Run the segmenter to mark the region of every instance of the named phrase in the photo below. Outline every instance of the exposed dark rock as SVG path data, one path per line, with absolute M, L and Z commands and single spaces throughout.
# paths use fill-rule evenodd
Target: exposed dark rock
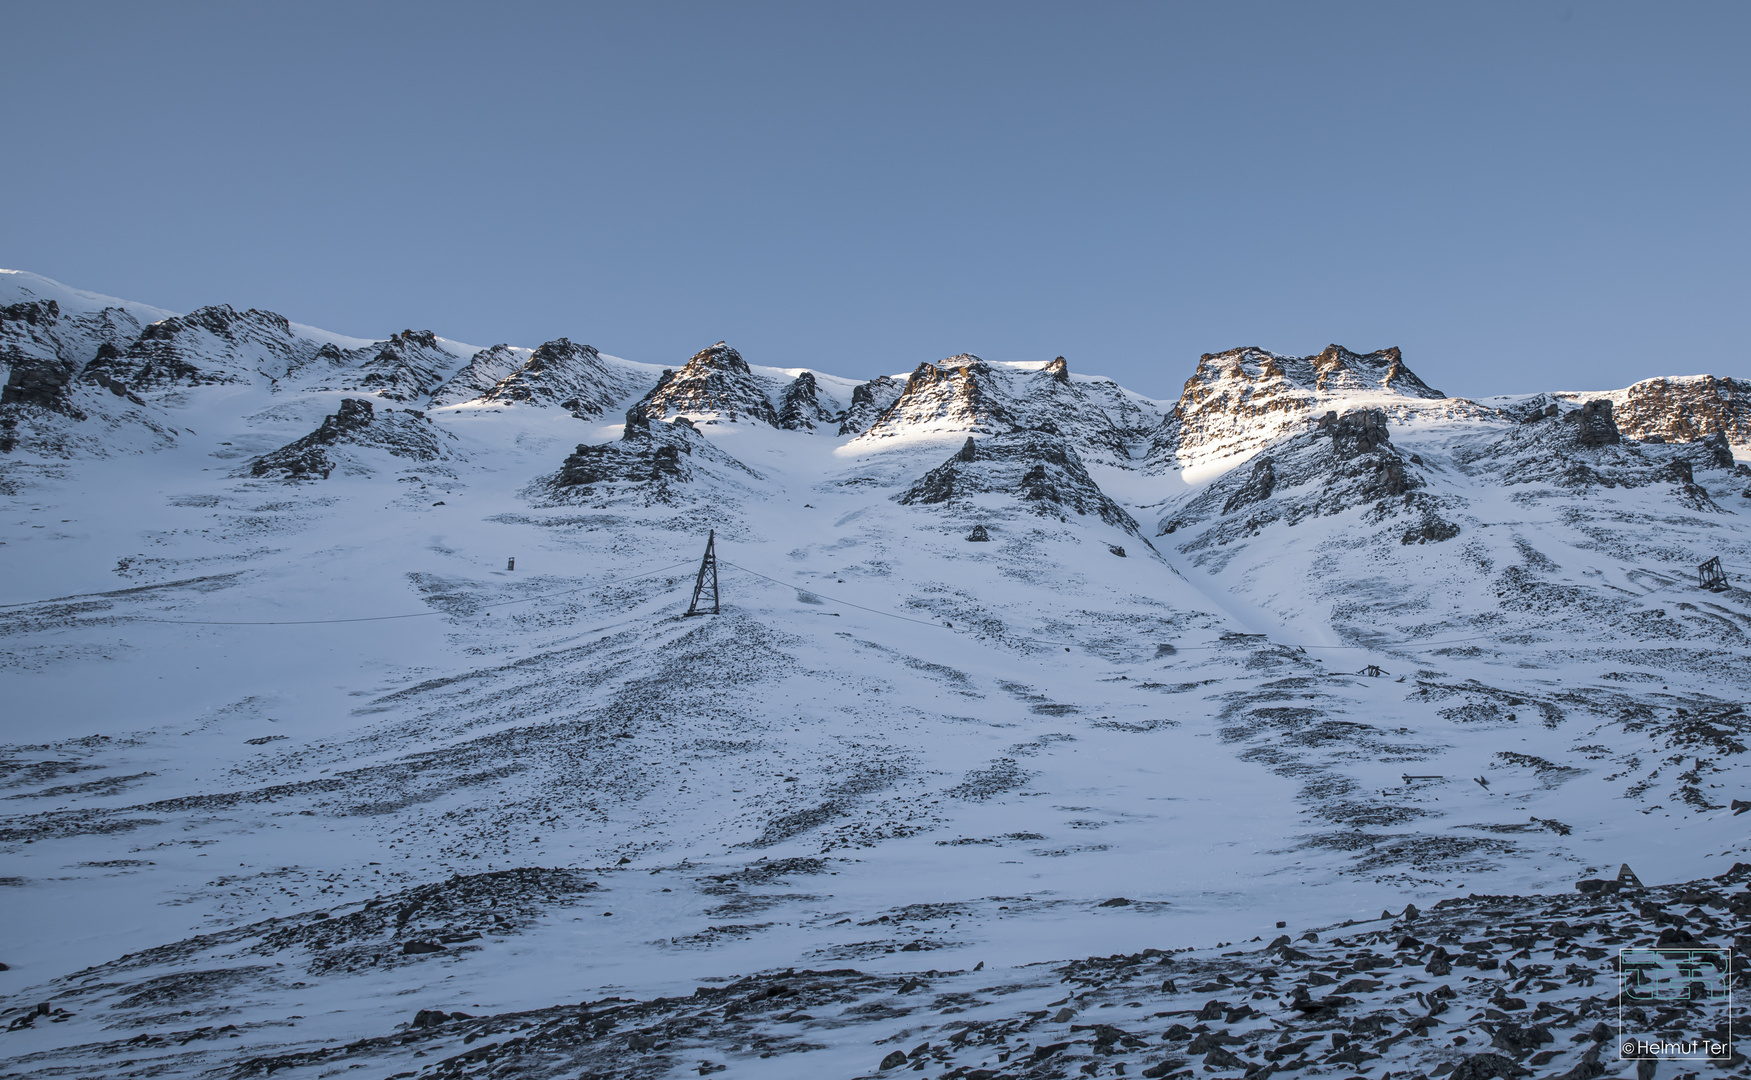
M 116 355 L 139 333 L 139 325 L 132 315 L 116 307 L 96 312 L 66 313 L 55 300 L 33 300 L 0 307 L 0 364 L 8 369 L 0 396 L 0 405 L 24 405 L 47 409 L 78 419 L 84 418 L 71 393 L 77 375 L 94 360 Z M 128 397 L 138 403 L 125 389 L 117 396 Z
M 478 353 L 432 397 L 434 406 L 473 401 L 485 403 L 563 407 L 581 418 L 599 417 L 634 390 L 631 373 L 603 362 L 597 349 L 561 338 L 543 344 L 523 360 L 518 352 L 500 344 Z
M 1388 430 L 1388 419 L 1384 410 L 1373 408 L 1348 410 L 1340 416 L 1330 411 L 1317 423 L 1317 428 L 1332 440 L 1333 450 L 1341 458 L 1347 459 L 1385 447 L 1390 441 Z
M 0 391 L 0 404 L 23 404 L 66 411 L 71 407 L 66 400 L 66 391 L 75 374 L 75 366 L 57 356 L 44 358 L 21 356 L 11 356 L 6 358 L 10 363 L 10 371 L 4 389 Z
M 710 463 L 748 475 L 755 475 L 745 465 L 712 446 L 687 417 L 679 415 L 669 422 L 653 421 L 646 410 L 637 405 L 627 413 L 622 439 L 616 443 L 578 445 L 548 484 L 556 492 L 576 491 L 588 493 L 603 485 L 623 485 L 639 489 L 646 502 L 672 502 L 680 497 L 671 486 L 694 481 L 702 464 Z
M 284 479 L 327 479 L 338 464 L 331 451 L 344 446 L 380 449 L 398 457 L 427 462 L 450 456 L 448 445 L 454 438 L 432 425 L 422 412 L 387 410 L 380 415 L 366 399 L 344 398 L 338 411 L 325 418 L 320 427 L 314 432 L 251 462 L 250 474 L 260 477 L 277 474 Z
M 1579 428 L 1579 439 L 1582 445 L 1592 447 L 1618 444 L 1622 438 L 1613 417 L 1613 403 L 1608 399 L 1594 399 L 1586 402 L 1576 415 Z
M 970 542 L 987 542 L 991 539 L 985 524 L 976 524 L 966 537 L 966 540 Z
M 1751 444 L 1751 381 L 1706 375 L 1688 378 L 1651 378 L 1628 387 L 1613 415 L 1621 434 L 1644 442 L 1658 440 L 1670 443 L 1694 442 L 1715 434 L 1723 434 L 1728 442 L 1743 445 Z
M 898 400 L 906 384 L 890 376 L 883 376 L 853 387 L 851 403 L 838 429 L 839 435 L 857 435 L 867 430 Z
M 1108 523 L 1135 532 L 1135 520 L 1101 491 L 1075 453 L 1061 438 L 1034 431 L 1020 431 L 988 438 L 977 445 L 977 457 L 970 462 L 963 457 L 966 447 L 894 498 L 904 504 L 939 504 L 985 492 L 1008 492 L 1021 500 L 1037 513 L 1059 515 L 1066 513 L 1095 514 Z
M 1423 520 L 1413 531 L 1413 541 L 1425 523 L 1436 521 L 1432 505 L 1419 506 L 1412 494 L 1424 486 L 1390 442 L 1385 411 L 1371 408 L 1326 413 L 1311 428 L 1278 440 L 1248 468 L 1236 467 L 1161 520 L 1157 533 L 1165 535 L 1212 521 L 1199 538 L 1180 545 L 1186 552 L 1236 538 L 1278 521 L 1292 525 L 1315 515 L 1339 513 L 1352 508 L 1369 507 L 1373 520 L 1413 511 Z
M 1406 531 L 1401 540 L 1402 544 L 1437 542 L 1445 541 L 1459 535 L 1461 531 L 1459 526 L 1430 514 L 1420 525 Z
M 720 342 L 693 356 L 679 372 L 666 371 L 656 386 L 635 407 L 652 420 L 662 420 L 671 413 L 715 414 L 733 422 L 744 417 L 778 427 L 779 418 L 765 392 L 755 379 L 749 366 L 735 349 Z
M 835 418 L 833 413 L 820 403 L 820 392 L 814 374 L 804 370 L 786 389 L 782 397 L 778 412 L 778 426 L 791 430 L 813 430 L 818 424 L 831 423 Z
M 402 402 L 430 397 L 456 364 L 456 358 L 438 344 L 435 334 L 430 331 L 404 330 L 383 343 L 372 357 L 358 366 L 358 375 L 352 384 L 357 389 L 373 391 L 384 399 Z
M 1113 384 L 1102 381 L 1084 383 L 1071 380 L 1061 358 L 1042 369 L 1028 370 L 993 364 L 967 353 L 935 363 L 921 364 L 908 379 L 901 395 L 864 434 L 868 438 L 882 438 L 920 430 L 959 431 L 990 435 L 1028 430 L 1060 436 L 1083 455 L 1095 455 L 1102 460 L 1129 464 L 1131 442 L 1142 438 L 1153 415 L 1146 418 L 1140 407 Z
M 1255 460 L 1249 476 L 1224 502 L 1221 512 L 1226 515 L 1249 504 L 1260 502 L 1269 497 L 1277 484 L 1274 462 L 1270 456 L 1266 455 Z
M 1245 452 L 1299 429 L 1302 423 L 1328 411 L 1327 402 L 1358 391 L 1378 395 L 1382 390 L 1403 400 L 1394 413 L 1439 411 L 1442 415 L 1483 417 L 1495 413 L 1468 401 L 1447 399 L 1408 371 L 1397 348 L 1361 355 L 1335 345 L 1312 357 L 1284 357 L 1251 346 L 1200 357 L 1198 369 L 1187 382 L 1173 410 L 1150 435 L 1149 460 L 1158 468 L 1176 468 L 1201 459 Z

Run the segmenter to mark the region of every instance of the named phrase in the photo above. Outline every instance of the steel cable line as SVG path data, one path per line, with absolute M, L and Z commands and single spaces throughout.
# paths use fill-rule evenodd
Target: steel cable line
M 283 620 L 203 620 L 173 619 L 150 616 L 128 616 L 129 621 L 177 625 L 238 626 L 274 626 L 336 624 L 399 620 L 450 615 L 438 609 L 415 613 L 323 619 Z M 482 605 L 475 611 L 488 610 L 573 594 L 657 575 L 691 564 L 690 560 L 639 574 L 543 594 Z M 38 605 L 77 599 L 77 596 L 34 602 Z M 16 607 L 33 605 L 9 605 Z

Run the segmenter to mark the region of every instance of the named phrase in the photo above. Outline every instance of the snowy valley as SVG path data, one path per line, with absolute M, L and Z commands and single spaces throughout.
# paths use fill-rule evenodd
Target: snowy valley
M 566 337 L 530 347 L 464 345 L 421 329 L 365 341 L 222 305 L 182 315 L 0 270 L 0 541 L 5 708 L 1 887 L 12 928 L 0 957 L 0 1076 L 861 1077 L 915 1071 L 952 1080 L 1127 1075 L 1617 1076 L 1614 949 L 1675 929 L 1720 946 L 1746 935 L 1751 725 L 1751 380 L 1662 372 L 1629 387 L 1462 399 L 1427 386 L 1396 349 L 1290 356 L 1244 347 L 1197 358 L 1178 400 L 1152 400 L 1056 358 L 1002 363 L 964 354 L 881 375 L 764 367 L 723 341 L 667 366 L 621 359 Z M 714 535 L 722 614 L 687 617 L 708 535 Z

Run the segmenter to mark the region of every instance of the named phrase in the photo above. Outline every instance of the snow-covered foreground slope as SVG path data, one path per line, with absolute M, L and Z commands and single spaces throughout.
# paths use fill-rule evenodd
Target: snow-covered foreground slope
M 1283 358 L 1248 349 L 1205 358 L 1179 403 L 1155 403 L 1055 362 L 1001 364 L 966 355 L 869 382 L 750 364 L 722 342 L 667 370 L 567 342 L 472 349 L 421 331 L 365 342 L 226 307 L 178 317 L 14 274 L 0 302 L 4 594 L 5 822 L 4 1071 L 22 1075 L 366 1074 L 851 1076 L 869 1074 L 896 1048 L 956 1076 L 1114 1074 L 1114 1066 L 1246 1070 L 1219 1055 L 1318 1031 L 1312 1068 L 1353 1069 L 1344 1039 L 1387 1041 L 1373 1066 L 1427 1073 L 1492 1043 L 1458 1007 L 1434 1026 L 1436 971 L 1299 1006 L 1331 951 L 1261 953 L 1281 925 L 1300 933 L 1460 896 L 1562 893 L 1577 920 L 1575 883 L 1631 865 L 1650 884 L 1724 875 L 1748 849 L 1731 801 L 1742 796 L 1751 593 L 1697 589 L 1697 564 L 1718 555 L 1732 578 L 1751 571 L 1738 382 L 1676 379 L 1617 392 L 1474 402 L 1439 397 L 1388 352 Z M 1414 931 L 1418 971 L 1438 941 L 1409 915 L 1354 938 L 1387 957 Z M 715 531 L 723 614 L 685 616 L 710 531 Z M 1529 1023 L 1557 997 L 1499 966 L 1463 995 L 1513 989 Z M 1611 918 L 1654 925 L 1646 904 L 1707 905 L 1695 886 L 1620 902 Z M 1450 905 L 1446 933 L 1511 914 L 1550 930 L 1537 902 L 1517 900 L 1493 915 Z M 1550 1074 L 1581 1067 L 1592 1044 L 1564 1032 Z M 1739 901 L 1710 884 L 1731 913 L 1697 934 L 1730 941 Z M 1600 914 L 1593 940 L 1636 938 Z M 1493 1049 L 1521 1061 L 1552 1048 Z

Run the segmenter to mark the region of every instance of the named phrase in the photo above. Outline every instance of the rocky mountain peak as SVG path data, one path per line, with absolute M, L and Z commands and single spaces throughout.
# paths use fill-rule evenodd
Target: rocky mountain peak
M 597 349 L 561 338 L 545 343 L 524 356 L 523 351 L 500 345 L 479 352 L 433 396 L 433 405 L 448 405 L 469 401 L 563 407 L 584 418 L 603 415 L 634 390 L 631 374 L 604 363 Z
M 443 384 L 456 364 L 456 358 L 441 346 L 432 331 L 403 330 L 381 344 L 372 356 L 359 365 L 354 387 L 393 401 L 427 400 Z
M 414 347 L 429 349 L 435 349 L 439 348 L 435 333 L 429 330 L 421 331 L 408 329 L 392 335 L 387 344 L 391 346 Z
M 678 373 L 666 370 L 656 386 L 637 406 L 653 419 L 662 419 L 670 413 L 712 414 L 733 422 L 744 417 L 779 427 L 779 418 L 770 400 L 737 350 L 722 341 L 694 355 Z
M 853 387 L 851 402 L 839 426 L 838 435 L 856 435 L 867 431 L 898 399 L 907 384 L 891 376 L 882 376 Z
M 1146 413 L 1111 382 L 1072 382 L 1066 360 L 1061 356 L 1039 368 L 1017 364 L 993 364 L 971 354 L 961 354 L 938 362 L 921 364 L 909 377 L 900 396 L 864 434 L 872 439 L 922 432 L 997 434 L 1030 429 L 1064 437 L 1081 453 L 1109 463 L 1128 463 L 1131 458 L 1130 445 L 1146 438 L 1147 425 L 1157 421 L 1159 413 Z M 854 392 L 853 413 L 859 406 Z
M 823 394 L 813 373 L 808 371 L 802 371 L 784 392 L 778 410 L 779 426 L 792 430 L 812 430 L 819 424 L 831 423 L 841 418 L 822 400 Z
M 688 369 L 705 370 L 717 369 L 747 374 L 751 374 L 751 369 L 737 350 L 720 340 L 712 346 L 700 351 L 690 358 L 682 373 L 686 374 Z
M 1201 355 L 1197 371 L 1189 378 L 1172 412 L 1151 436 L 1150 459 L 1160 467 L 1179 467 L 1254 449 L 1301 427 L 1332 408 L 1359 399 L 1374 401 L 1395 415 L 1422 410 L 1449 399 L 1420 380 L 1407 366 L 1396 346 L 1363 354 L 1332 344 L 1318 354 L 1305 357 L 1281 356 L 1254 346 Z M 1438 407 L 1464 410 L 1467 402 Z
M 1639 382 L 1608 396 L 1613 400 L 1615 421 L 1622 434 L 1642 441 L 1693 442 L 1716 433 L 1724 433 L 1730 443 L 1742 446 L 1751 445 L 1751 381 L 1706 375 L 1683 377 L 1660 377 Z
M 1000 388 L 1001 378 L 988 363 L 970 354 L 960 354 L 935 363 L 922 363 L 913 371 L 898 399 L 865 434 L 877 438 L 918 430 L 968 430 L 990 434 L 1015 429 L 1018 425 Z
M 14 304 L 0 306 L 0 322 L 23 322 L 32 326 L 58 321 L 60 314 L 60 306 L 56 300 L 46 300 L 22 301 Z

